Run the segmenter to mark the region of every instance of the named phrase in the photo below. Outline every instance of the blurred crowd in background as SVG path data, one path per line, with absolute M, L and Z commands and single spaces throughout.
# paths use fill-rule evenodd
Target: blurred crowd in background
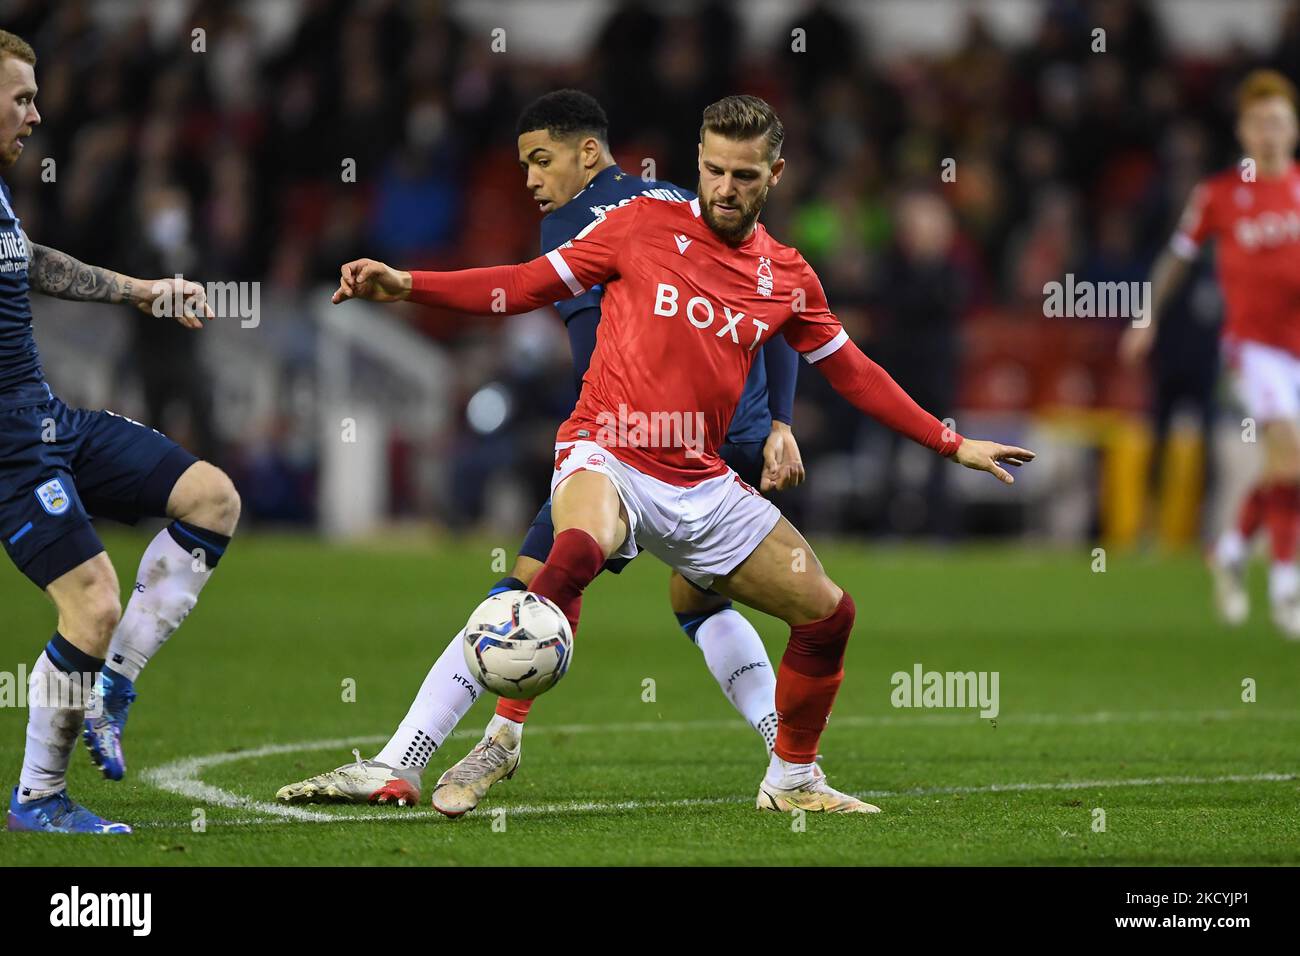
M 1151 5 L 1140 0 L 1045 0 L 1033 41 L 1008 47 L 971 11 L 955 50 L 878 59 L 843 3 L 791 4 L 787 24 L 760 50 L 740 43 L 745 5 L 719 0 L 661 8 L 652 2 L 609 3 L 593 36 L 562 63 L 492 51 L 488 34 L 458 19 L 454 4 L 392 0 L 309 0 L 293 6 L 292 25 L 270 44 L 238 4 L 198 2 L 165 33 L 145 3 L 107 30 L 86 2 L 8 2 L 3 23 L 35 45 L 43 126 L 8 178 L 28 234 L 86 260 L 140 275 L 183 273 L 204 280 L 261 280 L 264 301 L 302 302 L 335 280 L 340 263 L 365 254 L 408 268 L 448 268 L 519 261 L 538 254 L 538 220 L 515 159 L 514 118 L 530 99 L 555 87 L 574 86 L 598 96 L 610 117 L 613 153 L 625 168 L 693 186 L 700 110 L 721 95 L 744 90 L 768 98 L 785 121 L 787 172 L 763 215 L 768 229 L 812 261 L 850 335 L 934 413 L 1009 422 L 1058 413 L 1086 423 L 1153 413 L 1158 438 L 1180 406 L 1208 428 L 1216 406 L 1218 297 L 1206 267 L 1173 306 L 1149 373 L 1122 368 L 1114 356 L 1122 320 L 1044 318 L 1043 285 L 1072 272 L 1079 279 L 1141 281 L 1198 177 L 1235 161 L 1231 88 L 1249 68 L 1271 64 L 1300 80 L 1300 3 L 1286 10 L 1269 56 L 1236 48 L 1210 60 L 1169 48 Z M 454 357 L 446 430 L 437 440 L 447 489 L 429 516 L 460 527 L 485 518 L 493 480 L 509 472 L 533 499 L 545 494 L 552 433 L 574 399 L 561 327 L 455 317 L 404 306 L 395 313 Z M 782 507 L 822 529 L 940 536 L 1019 529 L 1024 520 L 1008 513 L 986 517 L 952 502 L 949 470 L 901 461 L 909 453 L 837 398 L 812 369 L 802 369 L 794 425 L 810 474 L 809 486 L 783 496 Z M 268 418 L 220 428 L 218 374 L 199 337 L 138 318 L 112 381 L 135 396 L 133 410 L 226 465 L 240 483 L 251 519 L 310 521 L 313 455 L 288 394 Z M 464 411 L 490 385 L 509 399 L 485 431 Z M 307 306 L 262 318 L 301 331 L 268 342 L 310 339 Z M 57 185 L 44 181 L 36 156 L 58 159 Z M 76 395 L 55 366 L 47 370 L 57 390 Z M 790 49 L 793 29 L 805 30 L 805 53 Z M 192 28 L 205 30 L 203 54 L 193 51 Z M 345 159 L 355 160 L 355 183 L 340 175 Z M 268 495 L 257 482 L 301 491 Z M 1096 52 L 1096 27 L 1105 29 L 1105 53 Z

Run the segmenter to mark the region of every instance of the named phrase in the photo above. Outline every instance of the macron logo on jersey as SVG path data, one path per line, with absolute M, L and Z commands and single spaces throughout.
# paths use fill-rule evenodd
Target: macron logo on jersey
M 675 235 L 674 237 L 679 253 L 680 254 L 684 255 L 687 248 L 688 248 L 692 241 L 683 235 Z

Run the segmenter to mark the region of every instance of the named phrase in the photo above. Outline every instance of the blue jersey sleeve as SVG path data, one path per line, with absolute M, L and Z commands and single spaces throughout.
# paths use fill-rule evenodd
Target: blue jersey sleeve
M 582 382 L 590 364 L 596 343 L 596 329 L 601 317 L 599 308 L 589 308 L 576 310 L 566 321 L 566 330 L 568 334 L 572 353 L 575 394 L 581 394 Z
M 798 354 L 788 343 L 783 335 L 773 335 L 763 347 L 764 359 L 767 376 L 768 404 L 772 419 L 790 425 L 792 421 L 793 404 L 798 373 Z
M 571 240 L 591 222 L 591 216 L 585 221 L 581 221 L 575 217 L 563 216 L 557 211 L 546 216 L 541 222 L 541 253 L 546 254 Z M 584 310 L 591 309 L 599 310 L 604 287 L 597 285 L 580 295 L 553 303 L 567 325 L 576 314 Z

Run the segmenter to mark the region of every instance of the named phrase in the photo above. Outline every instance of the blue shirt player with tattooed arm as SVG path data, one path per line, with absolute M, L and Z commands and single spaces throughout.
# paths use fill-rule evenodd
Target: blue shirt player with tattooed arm
M 8 185 L 0 179 L 0 539 L 15 566 L 50 597 L 57 611 L 57 627 L 32 669 L 25 751 L 18 784 L 12 791 L 6 820 L 8 830 L 105 834 L 130 833 L 129 825 L 103 819 L 70 799 L 65 776 L 80 731 L 94 763 L 109 780 L 120 780 L 126 771 L 121 739 L 141 669 L 191 610 L 232 536 L 239 516 L 239 498 L 227 475 L 152 429 L 113 413 L 70 408 L 55 397 L 46 381 L 33 338 L 31 291 L 69 300 L 130 304 L 152 315 L 172 314 L 186 327 L 201 328 L 203 317 L 212 317 L 201 285 L 180 279 L 142 280 L 85 264 L 64 253 L 30 241 L 23 231 Z M 0 29 L 0 170 L 13 166 L 24 150 L 23 141 L 42 120 L 36 108 L 35 53 L 23 39 Z M 116 573 L 91 522 L 92 515 L 133 523 L 146 516 L 173 519 L 146 548 L 130 601 L 123 611 Z
M 526 108 L 517 123 L 518 158 L 530 190 L 542 213 L 541 252 L 564 246 L 610 210 L 643 195 L 666 202 L 689 203 L 696 194 L 679 186 L 626 173 L 615 164 L 608 145 L 608 119 L 598 101 L 579 90 L 561 90 L 544 95 Z M 419 802 L 422 773 L 431 756 L 483 690 L 465 671 L 458 634 L 433 666 L 395 735 L 373 760 L 361 760 L 282 788 L 276 796 L 285 801 L 390 802 L 409 805 Z M 701 649 L 705 663 L 734 707 L 771 748 L 776 734 L 775 675 L 763 644 L 751 624 L 718 594 L 700 590 L 673 572 L 669 585 L 671 605 L 685 634 Z M 763 361 L 755 361 L 720 453 L 744 481 L 765 491 L 793 486 L 804 480 L 803 466 L 790 427 L 798 357 L 782 336 L 764 345 Z M 434 808 L 452 817 L 473 809 L 494 783 L 513 774 L 520 761 L 523 724 L 532 702 L 501 699 L 483 737 L 468 755 L 441 776 L 431 796 Z M 567 327 L 579 392 L 596 345 L 603 291 L 598 287 L 555 304 Z M 511 575 L 498 582 L 489 593 L 526 588 L 548 557 L 554 537 L 549 501 L 540 511 L 526 535 Z M 616 573 L 626 561 L 615 558 L 605 568 Z

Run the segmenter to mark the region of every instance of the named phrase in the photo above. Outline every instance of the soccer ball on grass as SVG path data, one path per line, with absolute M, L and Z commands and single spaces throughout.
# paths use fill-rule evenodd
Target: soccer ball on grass
M 567 672 L 573 656 L 573 637 L 567 619 L 554 603 L 541 595 L 527 591 L 511 590 L 488 597 L 471 615 L 464 631 L 463 652 L 472 676 L 496 695 L 514 699 L 531 699 L 552 688 Z

